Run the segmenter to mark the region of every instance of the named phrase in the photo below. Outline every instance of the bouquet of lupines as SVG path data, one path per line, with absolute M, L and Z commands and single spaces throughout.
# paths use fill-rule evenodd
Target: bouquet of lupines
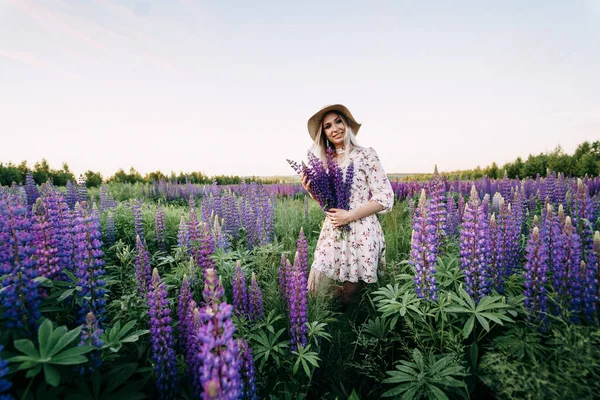
M 299 175 L 306 174 L 310 184 L 310 190 L 314 197 L 324 211 L 334 208 L 348 210 L 350 205 L 351 187 L 354 174 L 354 166 L 351 161 L 344 171 L 334 158 L 334 150 L 328 147 L 327 152 L 327 159 L 325 164 L 317 157 L 312 152 L 308 151 L 308 166 L 303 162 L 300 164 L 288 159 L 287 161 L 291 166 Z M 350 226 L 346 225 L 341 229 L 348 230 Z

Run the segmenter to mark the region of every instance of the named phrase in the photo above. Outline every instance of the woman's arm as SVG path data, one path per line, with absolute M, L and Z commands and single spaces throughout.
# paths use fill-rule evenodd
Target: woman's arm
M 358 208 L 350 211 L 339 209 L 332 208 L 326 213 L 328 217 L 332 222 L 335 227 L 339 227 L 350 223 L 359 219 L 364 218 L 384 210 L 384 207 L 375 200 L 370 200 L 369 202 Z

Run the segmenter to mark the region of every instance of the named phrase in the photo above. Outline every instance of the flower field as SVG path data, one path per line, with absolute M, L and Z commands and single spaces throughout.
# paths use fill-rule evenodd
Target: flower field
M 403 398 L 594 399 L 600 396 L 600 177 L 570 178 L 549 171 L 546 176 L 520 180 L 507 178 L 448 181 L 436 174 L 427 182 L 391 182 L 397 199 L 392 212 L 379 216 L 387 242 L 387 263 L 376 284 L 368 285 L 359 304 L 345 307 L 327 294 L 307 294 L 307 278 L 324 214 L 298 184 L 199 185 L 157 180 L 154 184 L 113 184 L 89 191 L 82 182 L 56 187 L 49 183 L 37 185 L 29 174 L 25 185 L 0 188 L 0 399 L 286 399 L 309 398 L 340 399 Z

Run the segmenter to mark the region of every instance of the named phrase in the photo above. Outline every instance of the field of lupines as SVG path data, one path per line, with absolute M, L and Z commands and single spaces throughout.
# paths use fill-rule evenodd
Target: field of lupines
M 393 211 L 380 217 L 387 243 L 388 264 L 379 283 L 368 286 L 359 305 L 346 309 L 329 297 L 307 295 L 306 280 L 324 212 L 306 197 L 300 185 L 196 185 L 163 181 L 150 185 L 111 185 L 89 192 L 81 182 L 57 188 L 48 183 L 37 186 L 29 176 L 24 186 L 0 187 L 0 399 L 134 399 L 325 398 L 329 399 L 408 398 L 592 399 L 600 397 L 600 178 L 573 179 L 548 172 L 547 176 L 521 180 L 445 181 L 436 174 L 429 182 L 392 182 L 397 198 Z

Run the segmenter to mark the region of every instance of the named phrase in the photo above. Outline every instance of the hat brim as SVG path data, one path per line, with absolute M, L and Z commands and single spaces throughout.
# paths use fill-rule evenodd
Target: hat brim
M 348 108 L 343 105 L 339 104 L 335 104 L 324 107 L 320 110 L 311 117 L 309 119 L 307 125 L 309 133 L 312 139 L 315 140 L 317 134 L 320 126 L 325 115 L 330 112 L 337 112 L 341 114 L 345 117 L 347 122 L 355 135 L 357 134 L 361 126 L 361 124 L 356 121 L 348 109 Z

